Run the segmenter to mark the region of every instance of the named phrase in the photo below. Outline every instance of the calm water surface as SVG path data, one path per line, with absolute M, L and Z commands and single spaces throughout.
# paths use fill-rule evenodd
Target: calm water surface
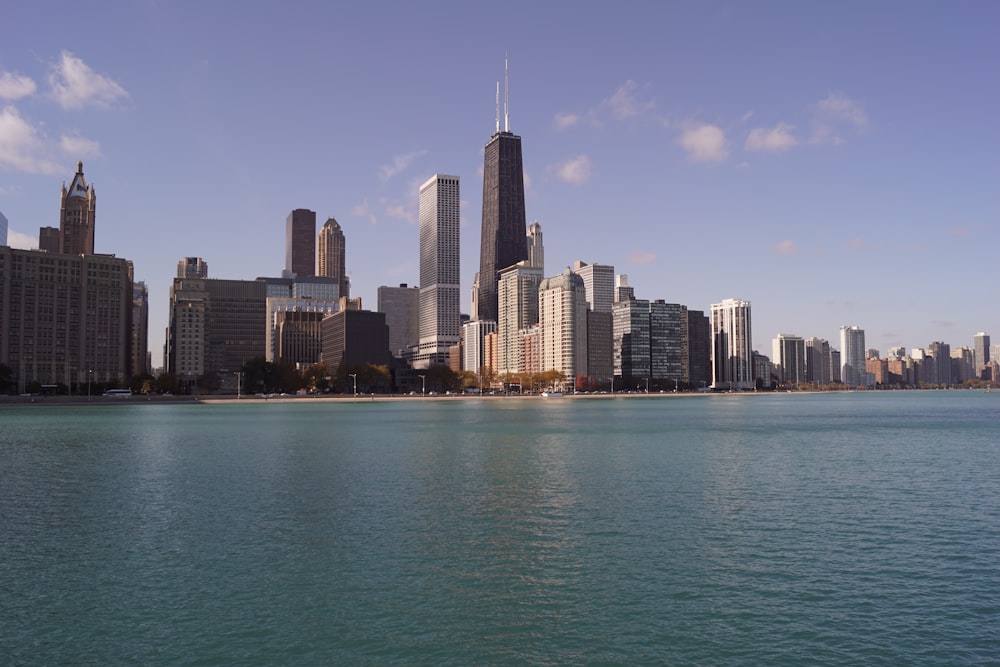
M 0 406 L 0 662 L 7 664 L 269 665 L 274 664 L 771 664 L 1000 664 L 1000 392 L 901 392 L 824 395 L 710 396 L 659 399 L 430 401 L 214 405 Z

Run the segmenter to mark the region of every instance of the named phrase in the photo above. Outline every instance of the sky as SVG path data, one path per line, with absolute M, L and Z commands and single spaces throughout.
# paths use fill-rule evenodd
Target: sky
M 187 256 L 203 257 L 213 278 L 242 279 L 281 275 L 286 217 L 295 207 L 315 210 L 319 225 L 334 216 L 344 229 L 353 294 L 374 311 L 379 285 L 418 284 L 418 187 L 436 172 L 461 178 L 463 313 L 479 262 L 483 148 L 496 128 L 496 88 L 508 63 L 510 130 L 522 137 L 528 221 L 542 224 L 547 275 L 557 275 L 576 260 L 613 265 L 643 299 L 661 299 L 705 311 L 727 297 L 752 301 L 753 347 L 768 355 L 777 333 L 825 338 L 838 348 L 840 326 L 861 326 L 869 348 L 925 347 L 934 340 L 967 347 L 979 330 L 1000 334 L 995 295 L 1000 226 L 1000 2 L 631 2 L 590 6 L 572 2 L 219 2 L 110 0 L 102 3 L 32 2 L 5 7 L 0 57 L 0 211 L 10 220 L 9 246 L 36 248 L 39 226 L 58 226 L 60 187 L 72 179 L 79 160 L 97 195 L 96 251 L 130 259 L 150 291 L 150 351 L 159 367 L 176 262 Z

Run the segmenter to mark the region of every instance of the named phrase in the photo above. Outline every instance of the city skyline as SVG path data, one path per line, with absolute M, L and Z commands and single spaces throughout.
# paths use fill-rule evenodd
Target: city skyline
M 454 173 L 469 182 L 462 203 L 462 311 L 469 312 L 468 293 L 478 261 L 482 147 L 495 127 L 495 86 L 503 77 L 503 51 L 510 53 L 512 127 L 524 138 L 526 221 L 538 220 L 546 230 L 548 278 L 576 260 L 616 266 L 643 299 L 663 299 L 703 310 L 725 297 L 754 301 L 754 345 L 761 353 L 779 332 L 836 341 L 840 326 L 858 324 L 872 347 L 970 346 L 976 332 L 996 330 L 996 315 L 982 308 L 986 294 L 966 284 L 969 269 L 989 272 L 997 232 L 997 87 L 991 82 L 1000 56 L 990 33 L 1000 10 L 988 3 L 920 7 L 892 2 L 864 8 L 757 3 L 739 6 L 680 4 L 641 10 L 641 16 L 568 16 L 557 6 L 535 7 L 524 25 L 525 4 L 488 21 L 511 38 L 507 45 L 479 44 L 483 9 L 457 8 L 444 17 L 456 42 L 399 47 L 426 20 L 414 8 L 337 10 L 336 21 L 349 28 L 334 50 L 322 36 L 333 10 L 295 5 L 233 17 L 222 9 L 181 3 L 167 7 L 94 8 L 71 26 L 51 23 L 49 10 L 24 5 L 10 10 L 15 32 L 0 51 L 0 209 L 9 221 L 10 245 L 25 248 L 41 227 L 58 225 L 58 192 L 81 160 L 102 194 L 94 251 L 130 258 L 149 289 L 150 346 L 156 366 L 168 309 L 169 287 L 179 258 L 198 255 L 211 265 L 213 278 L 241 279 L 280 274 L 286 214 L 301 207 L 339 220 L 350 245 L 346 262 L 357 295 L 373 309 L 378 286 L 418 282 L 417 186 L 436 172 Z M 244 47 L 228 34 L 286 35 L 303 31 L 295 49 L 270 48 L 266 38 Z M 428 81 L 416 73 L 454 51 L 464 54 L 445 78 Z M 297 106 L 293 123 L 284 100 L 305 90 L 316 99 Z M 349 59 L 351 50 L 379 57 Z M 599 37 L 606 49 L 588 48 Z

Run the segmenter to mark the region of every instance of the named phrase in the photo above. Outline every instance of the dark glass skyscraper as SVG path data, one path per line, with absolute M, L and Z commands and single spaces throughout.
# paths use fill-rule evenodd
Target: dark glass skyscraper
M 497 321 L 498 313 L 498 300 L 497 283 L 500 271 L 528 258 L 526 236 L 526 224 L 521 137 L 510 132 L 506 101 L 504 130 L 500 131 L 498 94 L 497 131 L 485 146 L 480 270 L 477 302 L 479 319 Z

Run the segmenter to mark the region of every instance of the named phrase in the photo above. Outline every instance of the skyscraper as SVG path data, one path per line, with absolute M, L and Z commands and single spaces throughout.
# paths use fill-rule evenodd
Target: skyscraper
M 589 264 L 578 260 L 573 263 L 573 269 L 584 281 L 586 297 L 591 309 L 596 312 L 610 313 L 615 299 L 615 280 L 614 267 L 609 265 Z
M 861 386 L 866 384 L 867 374 L 865 360 L 865 337 L 864 330 L 856 326 L 844 326 L 840 328 L 841 346 L 841 379 L 844 384 L 850 386 Z
M 350 287 L 346 272 L 346 239 L 339 223 L 331 216 L 320 230 L 318 241 L 318 270 L 317 275 L 337 279 L 340 286 L 340 296 L 349 297 Z
M 497 333 L 497 372 L 515 374 L 524 371 L 521 356 L 521 331 L 537 324 L 539 320 L 539 286 L 544 277 L 540 267 L 527 266 L 527 262 L 521 262 L 516 265 L 502 270 L 498 282 L 498 312 L 499 318 L 494 329 Z
M 409 287 L 404 283 L 397 287 L 379 286 L 377 293 L 377 311 L 385 314 L 386 323 L 389 329 L 389 348 L 391 353 L 399 358 L 403 358 L 408 348 L 419 341 L 419 287 Z
M 779 334 L 772 341 L 772 363 L 778 383 L 795 386 L 806 381 L 806 351 L 805 342 L 800 336 L 789 334 Z
M 485 147 L 484 164 L 479 291 L 476 301 L 478 319 L 497 321 L 497 285 L 499 271 L 528 258 L 526 238 L 526 226 L 521 137 L 510 132 L 506 78 L 505 74 L 504 128 L 501 132 L 499 108 L 499 83 L 497 89 L 497 108 L 496 131 Z
M 64 183 L 62 189 L 60 219 L 60 238 L 59 253 L 76 255 L 83 254 L 94 254 L 94 245 L 96 206 L 96 195 L 92 185 L 88 187 L 85 180 L 81 160 L 78 164 L 78 170 L 67 189 Z
M 295 209 L 286 217 L 286 242 L 285 277 L 306 277 L 316 275 L 316 213 L 306 209 Z
M 751 302 L 738 299 L 727 299 L 711 306 L 712 328 L 712 344 L 713 388 L 743 390 L 755 388 L 753 362 L 751 316 Z M 861 362 L 863 368 L 863 355 Z
M 0 212 L 0 246 L 7 246 L 8 230 L 8 221 L 6 217 Z
M 567 384 L 573 387 L 577 376 L 587 374 L 587 306 L 582 279 L 567 268 L 562 274 L 543 280 L 539 286 L 539 323 L 541 351 L 541 371 L 554 370 L 563 373 Z
M 413 366 L 420 368 L 433 364 L 446 364 L 449 347 L 459 342 L 461 322 L 460 303 L 460 181 L 458 176 L 436 174 L 424 183 L 419 190 L 420 267 L 419 350 Z
M 535 220 L 528 228 L 526 240 L 527 258 L 527 265 L 544 270 L 544 256 L 543 235 L 541 225 Z
M 974 335 L 973 341 L 974 363 L 977 376 L 982 368 L 988 364 L 990 360 L 990 337 L 988 333 L 984 332 L 980 332 Z

